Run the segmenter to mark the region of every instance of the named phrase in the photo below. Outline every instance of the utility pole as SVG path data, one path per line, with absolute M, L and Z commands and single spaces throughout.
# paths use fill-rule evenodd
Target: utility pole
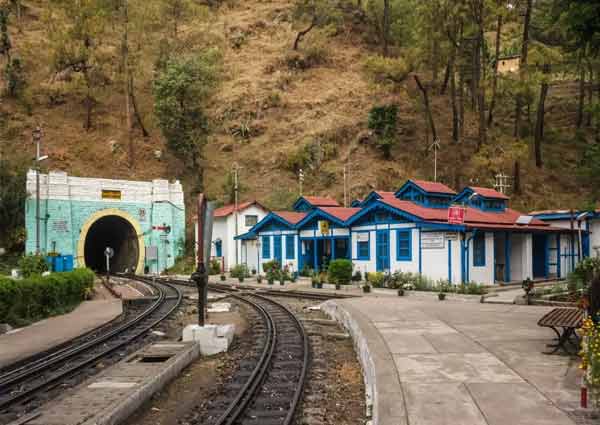
M 234 210 L 235 230 L 235 234 L 234 240 L 235 246 L 235 263 L 237 267 L 239 259 L 238 246 L 238 241 L 239 240 L 235 239 L 238 235 L 238 192 L 239 188 L 238 183 L 238 172 L 239 168 L 237 163 L 234 162 L 233 166 L 234 180 Z
M 500 173 L 495 176 L 495 181 L 494 188 L 499 192 L 503 194 L 507 194 L 510 187 L 510 185 L 508 182 L 509 176 L 506 175 L 502 173 Z
M 433 149 L 434 153 L 434 182 L 437 182 L 437 152 L 440 148 L 440 144 L 439 139 L 436 138 L 430 146 L 430 149 Z
M 348 186 L 347 181 L 347 163 L 345 163 L 343 167 L 343 172 L 344 192 L 344 207 L 348 207 L 348 201 L 347 190 Z
M 303 194 L 303 186 L 304 176 L 303 169 L 299 169 L 298 180 L 299 178 L 299 196 L 301 197 Z
M 36 212 L 35 216 L 36 222 L 36 253 L 38 256 L 41 252 L 40 245 L 40 175 L 39 177 L 40 169 L 40 162 L 48 157 L 46 156 L 40 156 L 41 146 L 42 130 L 38 124 L 32 133 L 33 140 L 36 144 L 35 170 L 36 174 Z

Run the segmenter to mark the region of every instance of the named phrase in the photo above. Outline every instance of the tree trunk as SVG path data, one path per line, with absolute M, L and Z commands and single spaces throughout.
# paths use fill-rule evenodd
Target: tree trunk
M 426 112 L 428 123 L 432 133 L 433 141 L 435 143 L 438 139 L 434 121 L 430 106 L 427 89 L 422 85 L 420 80 L 417 75 L 413 76 L 418 87 L 421 91 L 423 95 L 424 104 Z
M 294 42 L 293 49 L 293 50 L 297 51 L 299 47 L 299 45 L 303 38 L 315 27 L 317 22 L 317 18 L 315 14 L 310 24 L 305 30 L 299 31 Z
M 495 49 L 495 61 L 493 73 L 492 92 L 492 96 L 489 109 L 488 116 L 488 121 L 487 123 L 488 127 L 491 127 L 493 123 L 493 114 L 495 106 L 497 93 L 498 74 L 498 70 L 500 51 L 500 46 L 501 34 L 503 19 L 500 13 L 497 18 L 496 44 Z
M 131 104 L 133 108 L 133 113 L 138 124 L 141 130 L 144 137 L 149 137 L 149 133 L 146 128 L 144 124 L 138 107 L 137 102 L 135 95 L 135 88 L 133 76 L 130 72 L 130 86 Z
M 390 0 L 384 0 L 383 23 L 383 55 L 387 57 L 389 53 L 389 25 L 390 15 L 389 17 L 390 11 Z
M 520 164 L 518 160 L 516 160 L 514 164 L 513 183 L 513 193 L 516 194 L 520 194 L 521 190 L 520 183 Z
M 463 59 L 464 59 L 463 26 L 461 21 L 460 30 L 459 59 L 461 59 L 459 63 L 459 90 L 458 94 L 459 102 L 459 134 L 460 140 L 464 140 L 465 115 L 464 106 L 464 92 L 465 88 Z
M 593 67 L 591 61 L 588 61 L 589 81 L 587 85 L 588 108 L 588 111 L 586 115 L 586 126 L 589 127 L 592 125 L 592 116 L 593 94 L 593 80 L 594 82 L 593 73 Z
M 439 43 L 436 37 L 433 37 L 432 44 L 432 75 L 433 79 L 432 86 L 437 87 L 438 85 L 439 69 Z
M 542 158 L 541 145 L 544 135 L 544 124 L 545 102 L 549 86 L 547 81 L 543 80 L 541 84 L 540 96 L 538 104 L 536 124 L 535 129 L 534 142 L 535 164 L 538 168 L 541 168 L 543 164 Z M 544 74 L 549 74 L 549 66 L 544 64 Z
M 452 138 L 453 142 L 458 143 L 459 139 L 459 124 L 460 120 L 458 108 L 457 104 L 456 87 L 455 73 L 456 51 L 456 47 L 453 42 L 448 65 L 448 73 L 450 81 L 450 93 L 452 109 L 452 120 L 453 124 L 452 131 Z
M 527 2 L 524 20 L 523 35 L 520 63 L 520 70 L 519 74 L 521 83 L 525 80 L 525 76 L 527 72 L 528 49 L 529 39 L 529 29 L 530 25 L 533 0 L 527 0 Z M 517 97 L 515 116 L 515 137 L 521 137 L 521 119 L 522 97 L 519 93 Z
M 129 51 L 128 40 L 128 0 L 124 0 L 123 5 L 124 22 L 123 43 L 123 63 L 125 75 L 125 104 L 126 124 L 126 128 L 128 144 L 128 165 L 131 169 L 135 165 L 134 144 L 132 134 L 131 111 L 131 75 L 129 67 L 129 60 L 128 55 Z
M 585 68 L 580 61 L 579 67 L 580 66 L 579 90 L 578 97 L 578 106 L 577 111 L 576 126 L 578 129 L 581 128 L 583 121 L 584 108 L 585 94 Z
M 450 75 L 450 60 L 449 60 L 445 68 L 444 79 L 442 86 L 440 90 L 440 94 L 443 95 L 445 94 L 448 86 Z M 454 49 L 454 48 L 455 47 L 451 48 Z

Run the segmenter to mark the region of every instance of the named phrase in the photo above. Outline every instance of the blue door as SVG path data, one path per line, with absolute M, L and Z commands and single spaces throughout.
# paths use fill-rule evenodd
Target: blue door
M 546 235 L 540 234 L 533 234 L 533 278 L 540 278 L 547 277 L 547 239 Z
M 389 270 L 390 266 L 389 255 L 389 230 L 377 230 L 376 235 L 376 270 L 379 271 Z
M 274 250 L 273 257 L 281 266 L 282 262 L 282 239 L 281 235 L 275 235 L 273 241 L 273 248 Z

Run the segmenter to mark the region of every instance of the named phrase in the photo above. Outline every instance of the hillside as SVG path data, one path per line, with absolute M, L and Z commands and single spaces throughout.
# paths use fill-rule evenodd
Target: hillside
M 223 79 L 207 109 L 212 129 L 205 151 L 205 190 L 211 197 L 225 202 L 227 174 L 235 161 L 241 168 L 242 198 L 256 198 L 278 208 L 297 195 L 297 178 L 291 160 L 317 147 L 319 161 L 310 161 L 305 171 L 304 193 L 331 195 L 343 200 L 343 166 L 348 164 L 351 199 L 363 196 L 372 189 L 394 190 L 408 177 L 433 179 L 433 154 L 427 149 L 431 142 L 423 107 L 423 99 L 411 75 L 416 74 L 424 81 L 431 81 L 431 71 L 415 69 L 400 84 L 375 84 L 364 71 L 365 58 L 380 51 L 362 30 L 366 24 L 360 15 L 347 14 L 337 32 L 313 30 L 301 44 L 300 56 L 316 45 L 320 63 L 303 70 L 290 66 L 291 50 L 299 25 L 293 24 L 292 0 L 247 0 L 226 2 L 217 8 L 206 9 L 183 24 L 178 31 L 189 52 L 217 45 L 223 54 Z M 167 150 L 153 114 L 152 66 L 157 57 L 143 55 L 136 78 L 137 103 L 151 136 L 144 138 L 138 128 L 134 131 L 135 165 L 128 166 L 123 86 L 111 73 L 102 89 L 96 92 L 93 125 L 89 131 L 83 129 L 85 110 L 80 97 L 64 89 L 57 96 L 47 38 L 46 1 L 23 1 L 20 33 L 16 25 L 9 26 L 14 50 L 21 54 L 28 76 L 28 106 L 6 98 L 1 103 L 1 154 L 12 159 L 32 157 L 31 131 L 38 121 L 44 129 L 43 151 L 51 157 L 45 167 L 64 170 L 74 175 L 132 179 L 181 178 L 185 184 L 191 177 Z M 487 144 L 477 153 L 477 113 L 466 107 L 465 136 L 458 144 L 451 142 L 452 114 L 449 97 L 430 87 L 431 105 L 440 141 L 438 178 L 454 187 L 470 183 L 490 186 L 499 171 L 511 175 L 515 160 L 520 160 L 522 193 L 513 197 L 512 206 L 526 210 L 559 207 L 576 207 L 591 201 L 592 191 L 574 178 L 582 148 L 574 140 L 577 86 L 574 75 L 566 75 L 560 85 L 550 87 L 546 107 L 546 124 L 543 150 L 545 167 L 537 169 L 530 159 L 529 139 L 512 138 L 512 98 L 499 98 L 496 123 L 489 131 Z M 371 107 L 395 103 L 398 107 L 397 143 L 387 161 L 374 146 L 367 124 Z M 155 150 L 162 150 L 162 159 L 155 158 Z M 113 49 L 118 39 L 107 43 Z

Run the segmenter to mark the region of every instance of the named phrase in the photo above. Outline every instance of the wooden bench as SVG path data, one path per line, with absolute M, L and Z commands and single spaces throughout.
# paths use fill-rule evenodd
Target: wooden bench
M 559 308 L 555 308 L 546 314 L 538 321 L 538 326 L 547 327 L 553 330 L 557 335 L 557 340 L 556 344 L 550 344 L 546 345 L 554 349 L 543 353 L 548 354 L 553 354 L 562 348 L 567 354 L 576 354 L 579 349 L 579 339 L 575 331 L 577 328 L 581 327 L 584 316 L 584 310 L 572 307 L 564 307 Z M 574 347 L 575 353 L 570 352 L 567 347 L 567 343 Z

